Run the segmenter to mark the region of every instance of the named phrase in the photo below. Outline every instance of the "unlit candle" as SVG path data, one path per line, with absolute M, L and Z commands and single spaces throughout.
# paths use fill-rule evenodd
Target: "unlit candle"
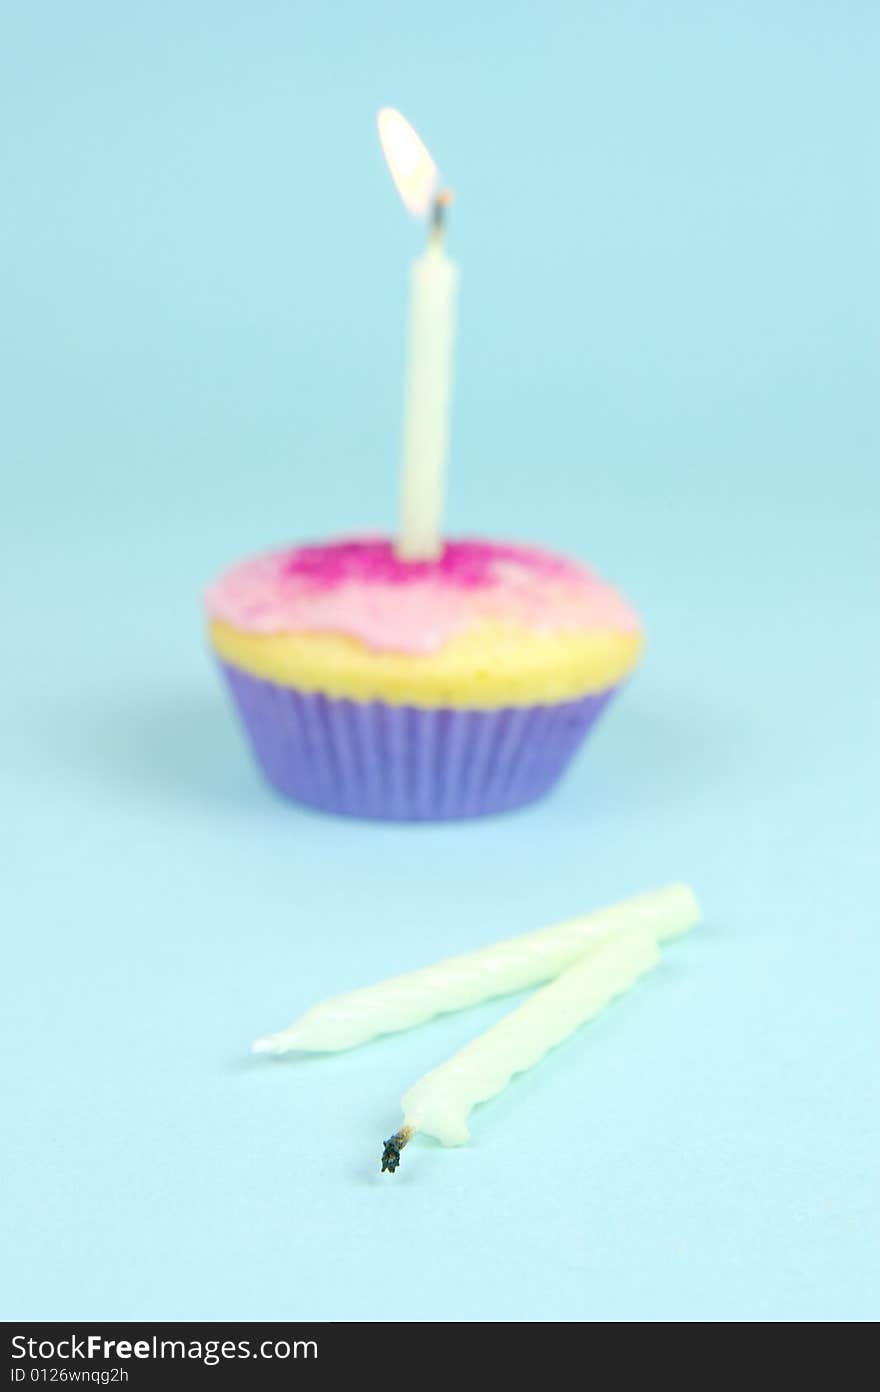
M 554 978 L 596 944 L 627 929 L 642 927 L 658 941 L 684 933 L 699 922 L 700 909 L 693 891 L 685 884 L 674 884 L 614 905 L 392 978 L 374 985 L 333 997 L 312 1007 L 288 1028 L 254 1041 L 254 1052 L 281 1054 L 292 1050 L 337 1051 L 358 1046 L 375 1037 L 413 1027 L 438 1014 L 455 1011 L 494 997 L 511 994 Z

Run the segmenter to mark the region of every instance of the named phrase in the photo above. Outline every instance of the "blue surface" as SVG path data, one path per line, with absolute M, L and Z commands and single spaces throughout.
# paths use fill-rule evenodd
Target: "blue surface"
M 849 1 L 445 5 L 103 4 L 5 6 L 2 25 L 3 307 L 3 731 L 6 1141 L 4 1317 L 832 1321 L 876 1319 L 878 1108 L 876 778 L 876 546 L 877 184 L 868 135 L 877 120 L 878 7 Z M 652 635 L 644 668 L 557 794 L 536 809 L 483 824 L 403 828 L 333 821 L 280 804 L 258 782 L 202 643 L 200 586 L 236 556 L 288 539 L 391 524 L 395 502 L 406 261 L 420 245 L 382 166 L 372 120 L 388 101 L 417 123 L 458 192 L 451 242 L 463 268 L 450 529 L 531 538 L 588 557 L 637 601 Z M 394 1181 L 376 1172 L 404 1088 L 505 1010 L 501 1002 L 331 1060 L 272 1062 L 248 1057 L 248 1041 L 331 994 L 681 876 L 705 900 L 705 930 L 669 951 L 660 972 L 474 1117 L 472 1146 L 455 1152 L 415 1142 Z

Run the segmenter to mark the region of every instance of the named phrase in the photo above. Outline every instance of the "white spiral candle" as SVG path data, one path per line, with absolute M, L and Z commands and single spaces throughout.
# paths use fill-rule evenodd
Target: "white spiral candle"
M 363 1044 L 376 1036 L 406 1029 L 431 1018 L 553 979 L 595 945 L 632 928 L 644 927 L 657 941 L 683 933 L 700 921 L 699 905 L 691 889 L 684 884 L 674 884 L 600 910 L 547 927 L 349 993 L 333 997 L 315 1005 L 287 1029 L 256 1040 L 253 1047 L 256 1052 L 280 1054 L 293 1050 L 337 1051 Z
M 453 356 L 458 270 L 443 248 L 444 211 L 453 197 L 448 190 L 438 191 L 438 169 L 424 143 L 406 119 L 396 109 L 385 107 L 378 113 L 379 136 L 393 179 L 409 212 L 421 217 L 430 215 L 431 224 L 427 249 L 413 264 L 411 273 L 400 523 L 397 552 L 401 559 L 413 561 L 435 559 L 442 552 L 442 522 L 453 371 Z
M 400 1149 L 416 1131 L 427 1133 L 447 1146 L 461 1145 L 469 1139 L 467 1116 L 474 1106 L 502 1091 L 513 1075 L 532 1067 L 550 1050 L 658 963 L 659 955 L 655 934 L 648 925 L 629 929 L 606 940 L 494 1026 L 414 1085 L 401 1099 L 405 1126 L 385 1146 L 393 1145 L 398 1161 Z

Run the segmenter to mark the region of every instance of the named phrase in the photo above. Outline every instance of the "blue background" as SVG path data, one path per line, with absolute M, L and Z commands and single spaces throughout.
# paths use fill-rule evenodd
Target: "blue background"
M 676 1321 L 848 1321 L 878 1316 L 877 875 L 875 802 L 877 358 L 876 4 L 811 0 L 593 0 L 554 4 L 226 2 L 7 4 L 0 22 L 2 168 L 3 708 L 7 1168 L 2 1313 L 8 1318 L 292 1318 Z M 651 638 L 644 667 L 557 793 L 535 809 L 480 824 L 396 827 L 335 821 L 282 804 L 259 783 L 203 645 L 198 591 L 226 562 L 274 543 L 394 523 L 407 261 L 421 245 L 381 163 L 373 117 L 387 102 L 414 120 L 457 191 L 450 243 L 463 268 L 449 529 L 534 539 L 589 558 L 641 607 Z M 273 1062 L 248 1056 L 249 1041 L 320 998 L 676 878 L 690 879 L 705 902 L 705 929 L 669 951 L 660 972 L 474 1116 L 469 1148 L 414 1144 L 393 1181 L 376 1171 L 403 1089 L 509 1008 L 499 1002 L 341 1057 Z

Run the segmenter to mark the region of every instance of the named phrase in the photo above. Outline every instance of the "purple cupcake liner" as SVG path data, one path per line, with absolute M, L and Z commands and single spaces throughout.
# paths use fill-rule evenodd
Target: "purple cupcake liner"
M 587 733 L 618 687 L 567 702 L 487 710 L 444 708 L 431 709 L 329 697 L 275 684 L 222 662 L 221 666 L 265 777 L 279 792 L 298 802 L 326 812 L 363 818 L 398 820 L 443 820 L 493 814 L 511 810 L 540 798 L 554 785 Z

